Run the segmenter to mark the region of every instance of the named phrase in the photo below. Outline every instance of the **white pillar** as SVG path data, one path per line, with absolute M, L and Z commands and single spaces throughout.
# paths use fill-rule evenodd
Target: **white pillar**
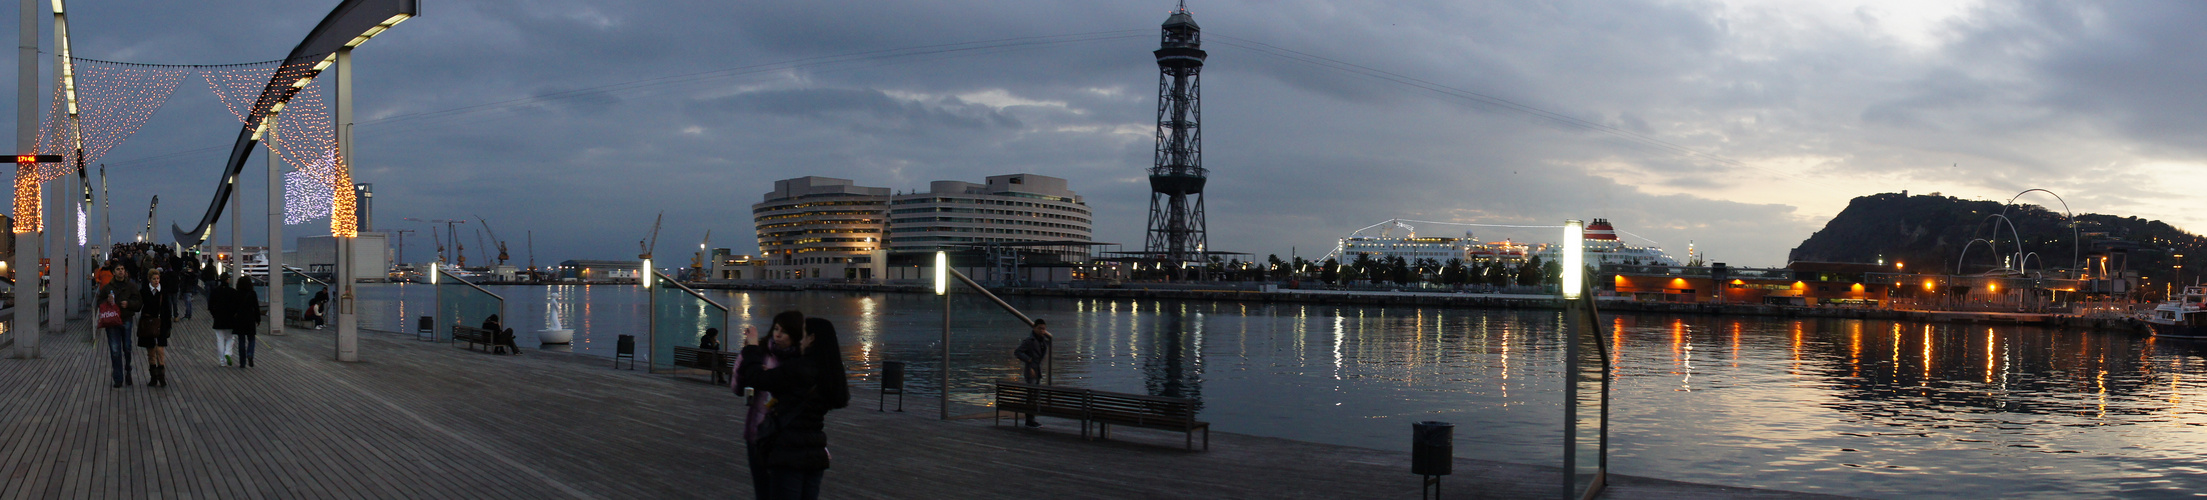
M 35 152 L 39 121 L 39 90 L 42 86 L 38 64 L 39 4 L 38 0 L 21 0 L 19 35 L 17 154 L 29 154 Z M 38 234 L 34 232 L 15 232 L 15 254 L 14 266 L 18 280 L 15 289 L 16 305 L 9 335 L 15 337 L 13 358 L 39 358 L 37 333 L 39 329 L 37 305 L 38 295 Z M 35 171 L 35 164 L 28 169 L 18 165 L 18 177 L 29 171 Z
M 354 303 L 355 276 L 352 268 L 355 262 L 354 248 L 357 238 L 347 235 L 336 235 L 335 240 L 337 258 L 334 285 L 338 290 L 334 291 L 337 330 L 336 335 L 336 359 L 341 362 L 359 362 L 357 319 Z M 349 172 L 352 149 L 351 124 L 352 118 L 352 48 L 340 48 L 336 55 L 335 135 L 338 161 L 343 162 L 338 171 Z M 350 185 L 332 186 L 333 190 L 352 190 Z M 355 200 L 355 220 L 358 213 L 358 200 Z
M 242 275 L 242 239 L 240 229 L 240 221 L 242 217 L 242 193 L 239 179 L 242 175 L 242 168 L 238 173 L 231 175 L 227 182 L 231 185 L 229 215 L 228 220 L 230 224 L 230 251 L 226 260 L 225 276 L 231 281 L 232 286 L 236 285 L 235 279 Z
M 284 218 L 284 188 L 278 155 L 274 147 L 278 119 L 270 122 L 267 146 L 268 157 L 267 166 L 267 215 L 267 241 L 266 245 L 267 279 L 267 293 L 263 295 L 269 299 L 269 307 L 265 321 L 268 335 L 283 335 L 284 301 L 280 294 L 283 290 L 281 249 L 282 229 Z

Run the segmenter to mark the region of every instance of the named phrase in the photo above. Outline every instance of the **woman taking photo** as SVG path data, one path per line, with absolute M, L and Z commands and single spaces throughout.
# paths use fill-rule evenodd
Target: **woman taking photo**
M 797 341 L 798 355 L 771 369 L 747 364 L 740 373 L 746 384 L 772 393 L 774 399 L 761 432 L 760 440 L 768 473 L 770 499 L 818 499 L 825 470 L 830 466 L 824 417 L 829 411 L 847 406 L 849 398 L 845 369 L 835 329 L 830 321 L 808 317 Z M 757 345 L 745 347 L 745 356 L 766 356 L 765 349 Z

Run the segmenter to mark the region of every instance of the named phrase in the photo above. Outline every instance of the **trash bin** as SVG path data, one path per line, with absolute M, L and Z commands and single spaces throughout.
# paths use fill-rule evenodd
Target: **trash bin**
M 1413 422 L 1412 473 L 1425 476 L 1441 476 L 1450 474 L 1453 460 L 1452 447 L 1453 424 L 1438 421 Z
M 884 411 L 886 395 L 894 394 L 899 396 L 899 407 L 898 411 L 902 412 L 902 405 L 904 390 L 904 383 L 905 363 L 901 361 L 883 361 L 880 398 L 877 402 L 877 411 Z

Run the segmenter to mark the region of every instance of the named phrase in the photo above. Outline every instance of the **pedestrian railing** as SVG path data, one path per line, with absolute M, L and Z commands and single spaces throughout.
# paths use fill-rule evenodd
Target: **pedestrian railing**
M 432 272 L 432 283 L 436 293 L 435 340 L 440 341 L 452 340 L 453 325 L 478 326 L 491 315 L 498 315 L 507 325 L 512 323 L 505 311 L 505 301 L 503 297 L 451 273 L 443 267 L 435 267 Z
M 649 355 L 647 365 L 652 373 L 676 370 L 674 350 L 677 346 L 697 348 L 706 329 L 715 328 L 722 332 L 718 339 L 724 350 L 733 345 L 741 345 L 740 332 L 730 332 L 727 307 L 707 298 L 701 293 L 680 283 L 672 277 L 654 270 L 650 272 L 652 279 L 645 283 L 649 301 L 650 319 L 646 338 Z

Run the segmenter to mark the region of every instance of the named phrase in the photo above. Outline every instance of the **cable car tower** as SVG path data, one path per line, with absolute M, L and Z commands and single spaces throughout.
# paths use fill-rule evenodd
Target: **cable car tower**
M 1148 175 L 1153 192 L 1144 253 L 1161 263 L 1183 269 L 1179 274 L 1184 278 L 1188 264 L 1204 265 L 1207 240 L 1203 196 L 1207 175 L 1201 161 L 1200 104 L 1200 72 L 1207 55 L 1200 47 L 1200 31 L 1182 2 L 1162 25 L 1161 47 L 1153 52 L 1160 70 L 1154 165 Z

